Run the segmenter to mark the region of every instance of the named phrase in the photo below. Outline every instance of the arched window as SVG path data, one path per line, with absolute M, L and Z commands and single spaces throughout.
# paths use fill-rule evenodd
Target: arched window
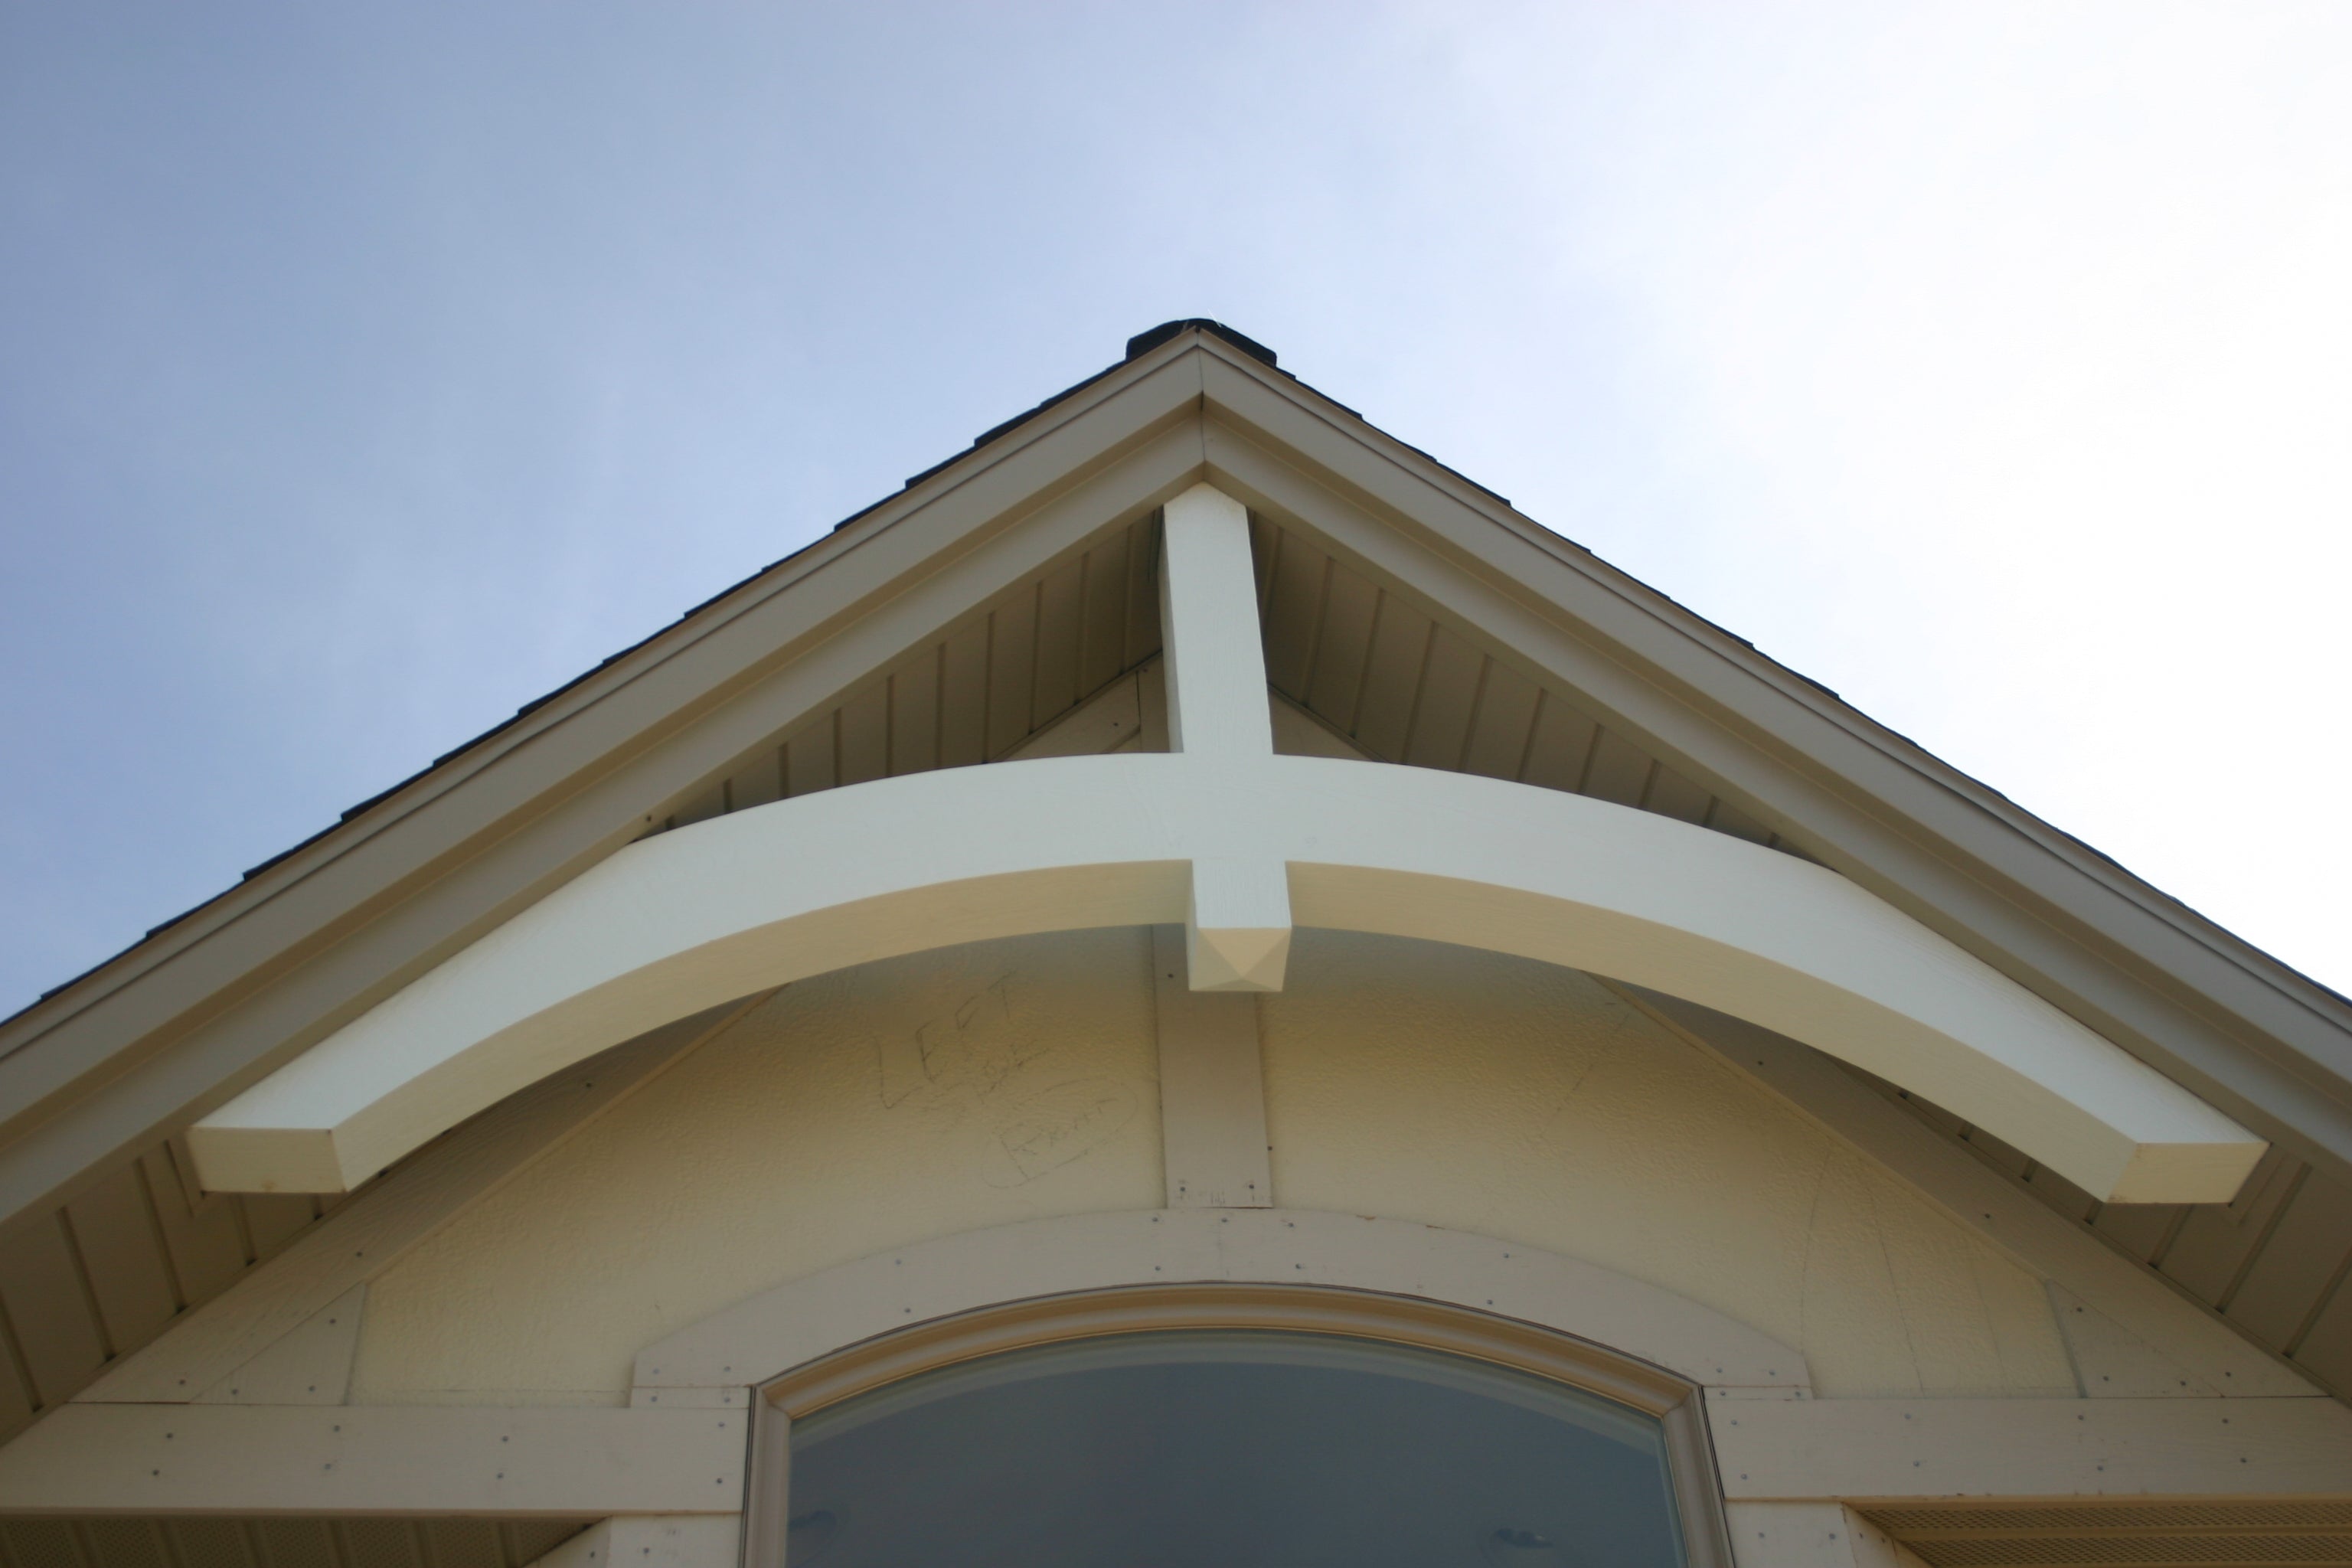
M 1706 1542 L 1695 1552 L 1676 1428 L 1691 1413 L 1649 1368 L 1614 1381 L 1593 1349 L 1476 1314 L 1337 1291 L 1178 1288 L 1019 1304 L 876 1342 L 770 1385 L 769 1405 L 792 1413 L 763 1436 L 775 1489 L 768 1525 L 753 1529 L 751 1568 L 872 1568 L 909 1563 L 1029 1568 L 1255 1568 L 1320 1563 L 1428 1568 L 1675 1568 L 1716 1558 Z

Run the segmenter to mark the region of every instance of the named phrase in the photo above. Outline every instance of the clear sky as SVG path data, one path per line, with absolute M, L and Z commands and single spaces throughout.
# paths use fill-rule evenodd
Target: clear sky
M 2315 977 L 2352 989 L 2352 854 L 2344 833 L 2352 508 L 2352 7 L 2340 5 L 75 5 L 0 0 L 0 1014 L 102 958 L 395 780 L 1118 353 L 1126 335 L 1172 316 L 1214 315 L 1273 345 L 1299 374 Z

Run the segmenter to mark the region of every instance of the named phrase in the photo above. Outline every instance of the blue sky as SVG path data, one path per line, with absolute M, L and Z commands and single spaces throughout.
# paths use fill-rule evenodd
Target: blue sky
M 2334 808 L 2352 763 L 2344 721 L 2352 476 L 2352 11 L 2340 6 L 1553 5 L 80 6 L 22 2 L 0 18 L 0 1013 L 89 965 L 387 784 L 1118 353 L 1127 334 L 1174 315 L 1216 315 L 1279 349 L 1285 365 L 2316 977 L 2352 989 L 2352 861 Z

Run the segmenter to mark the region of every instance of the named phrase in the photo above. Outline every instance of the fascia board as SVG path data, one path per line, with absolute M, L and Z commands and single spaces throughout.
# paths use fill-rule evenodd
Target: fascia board
M 0 1105 L 9 1113 L 0 1153 L 0 1215 L 61 1194 L 95 1163 L 207 1110 L 642 831 L 648 805 L 682 791 L 995 592 L 1003 573 L 1039 567 L 1123 517 L 1139 516 L 1197 477 L 1199 372 L 1188 342 L 1181 341 L 1107 376 L 656 637 L 499 734 L 430 773 L 0 1032 Z
M 2352 1166 L 2352 1016 L 2336 997 L 2179 910 L 2179 906 L 1845 708 L 1726 634 L 1532 523 L 1412 449 L 1213 346 L 1203 351 L 1211 475 L 1253 502 L 1297 521 L 1339 553 L 1478 634 L 1510 663 L 1574 686 L 1632 734 L 1763 818 L 1792 828 L 1811 853 L 2306 1156 Z M 1329 525 L 1335 500 L 1364 524 L 1338 538 Z

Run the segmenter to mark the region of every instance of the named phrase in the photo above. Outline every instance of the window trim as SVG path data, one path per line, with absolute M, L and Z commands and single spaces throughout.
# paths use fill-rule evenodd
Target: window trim
M 1534 1374 L 1659 1417 L 1688 1568 L 1733 1568 L 1720 1489 L 1700 1386 L 1684 1377 L 1592 1342 L 1521 1321 L 1441 1302 L 1327 1285 L 1184 1283 L 1116 1287 L 1009 1300 L 908 1326 L 826 1353 L 756 1385 L 743 1541 L 744 1568 L 781 1568 L 788 1518 L 790 1423 L 843 1401 L 921 1373 L 1005 1352 L 1112 1335 L 1184 1330 L 1248 1330 L 1316 1333 L 1375 1341 L 1467 1357 Z

